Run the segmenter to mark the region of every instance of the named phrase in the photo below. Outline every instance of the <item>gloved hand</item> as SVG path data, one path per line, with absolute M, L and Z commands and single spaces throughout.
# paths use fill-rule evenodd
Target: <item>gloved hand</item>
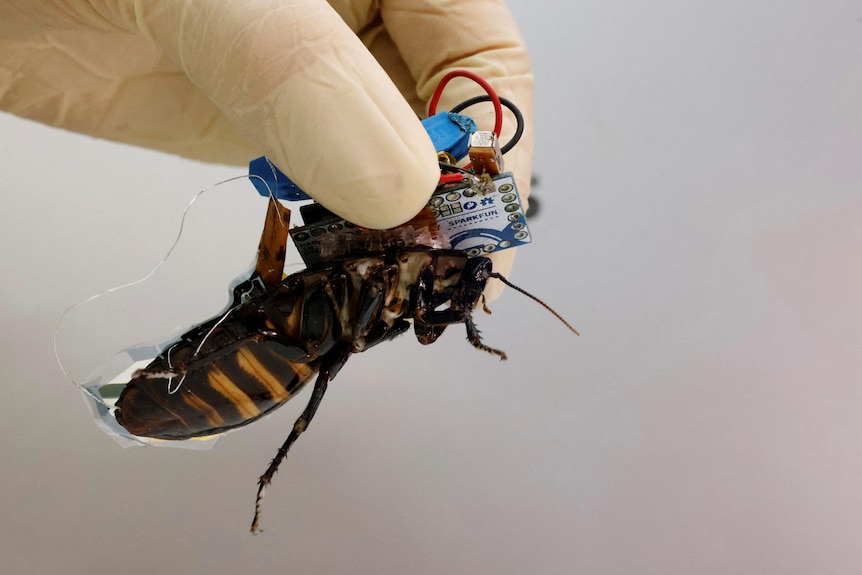
M 514 171 L 521 194 L 528 197 L 532 148 L 532 79 L 527 51 L 503 0 L 305 0 L 45 0 L 0 0 L 0 109 L 36 121 L 103 138 L 148 147 L 206 161 L 243 164 L 264 153 L 299 186 L 332 211 L 362 226 L 382 228 L 398 225 L 415 215 L 428 200 L 439 175 L 435 151 L 416 116 L 427 116 L 427 102 L 440 78 L 452 68 L 466 68 L 487 79 L 499 94 L 515 102 L 525 115 L 526 131 L 520 143 L 505 157 L 507 170 Z M 449 84 L 437 109 L 443 110 L 482 92 L 470 81 L 457 78 Z M 514 249 L 494 254 L 494 270 L 509 274 Z M 487 130 L 493 122 L 475 115 L 478 106 L 467 111 Z M 514 130 L 513 120 L 504 125 L 503 142 Z M 487 294 L 492 298 L 500 289 L 497 281 Z

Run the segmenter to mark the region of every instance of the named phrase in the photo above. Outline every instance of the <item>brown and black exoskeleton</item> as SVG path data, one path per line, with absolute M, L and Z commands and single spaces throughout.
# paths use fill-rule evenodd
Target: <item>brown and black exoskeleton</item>
M 258 282 L 261 286 L 244 297 L 237 297 L 227 312 L 188 331 L 145 368 L 137 372 L 118 398 L 116 420 L 133 435 L 171 440 L 178 440 L 215 434 L 251 423 L 285 403 L 316 375 L 312 397 L 260 480 L 251 532 L 257 532 L 262 496 L 289 449 L 312 419 L 330 382 L 353 353 L 361 352 L 413 328 L 416 338 L 425 345 L 434 342 L 449 324 L 463 323 L 472 346 L 506 359 L 504 352 L 484 345 L 471 316 L 481 299 L 488 278 L 506 279 L 492 271 L 491 261 L 483 257 L 468 259 L 464 252 L 416 247 L 335 262 L 322 269 L 308 270 L 280 279 L 285 252 L 273 247 L 281 239 L 266 239 L 266 232 L 259 251 Z

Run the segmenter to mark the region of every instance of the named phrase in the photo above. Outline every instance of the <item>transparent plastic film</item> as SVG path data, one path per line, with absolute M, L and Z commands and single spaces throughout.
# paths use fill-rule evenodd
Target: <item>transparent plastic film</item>
M 204 448 L 213 442 L 204 440 L 164 441 L 134 436 L 122 428 L 113 416 L 114 403 L 134 372 L 145 366 L 188 328 L 227 311 L 233 299 L 234 288 L 247 280 L 255 269 L 261 226 L 270 199 L 253 194 L 247 175 L 243 175 L 213 185 L 193 195 L 183 212 L 166 214 L 160 229 L 174 228 L 163 237 L 149 239 L 159 246 L 149 250 L 157 254 L 151 261 L 140 260 L 140 272 L 137 277 L 119 278 L 116 283 L 70 306 L 61 317 L 54 335 L 54 347 L 57 361 L 67 378 L 82 390 L 91 413 L 100 427 L 124 446 L 153 444 L 189 448 Z M 300 260 L 295 250 L 287 254 L 288 262 Z M 277 222 L 286 227 L 288 222 Z

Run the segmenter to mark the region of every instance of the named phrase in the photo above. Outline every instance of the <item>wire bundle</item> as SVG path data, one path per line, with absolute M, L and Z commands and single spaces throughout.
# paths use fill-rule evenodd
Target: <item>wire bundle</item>
M 480 103 L 489 102 L 493 104 L 495 117 L 494 132 L 497 137 L 501 135 L 503 119 L 503 107 L 507 108 L 514 116 L 517 124 L 515 132 L 510 140 L 499 149 L 504 154 L 511 150 L 518 142 L 523 134 L 524 128 L 524 119 L 522 114 L 515 104 L 506 98 L 499 97 L 489 83 L 475 73 L 465 70 L 453 70 L 443 76 L 436 88 L 429 103 L 429 116 L 436 114 L 439 101 L 445 88 L 449 81 L 456 77 L 464 77 L 474 81 L 484 89 L 486 94 L 471 98 L 460 103 L 451 109 L 450 113 L 459 113 L 472 106 Z M 458 174 L 463 175 L 472 174 L 470 163 L 463 167 L 459 167 L 448 162 L 440 161 L 441 173 L 442 171 L 440 184 L 452 182 Z

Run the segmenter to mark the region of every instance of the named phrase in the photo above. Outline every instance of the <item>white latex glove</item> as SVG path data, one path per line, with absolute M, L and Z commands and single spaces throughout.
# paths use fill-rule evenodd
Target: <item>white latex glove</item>
M 427 116 L 427 101 L 440 78 L 454 67 L 475 71 L 520 108 L 526 117 L 526 135 L 506 157 L 506 168 L 514 173 L 523 196 L 528 196 L 532 148 L 532 80 L 527 52 L 505 3 L 498 0 L 220 0 L 0 0 L 0 109 L 53 126 L 211 162 L 245 164 L 254 157 L 266 155 L 299 186 L 332 211 L 362 226 L 384 228 L 399 225 L 417 213 L 427 202 L 439 176 L 435 151 L 416 116 Z M 448 86 L 437 110 L 444 110 L 482 91 L 466 79 L 455 79 Z M 514 249 L 493 254 L 495 270 L 509 274 Z M 502 141 L 514 130 L 514 123 L 508 115 Z M 486 295 L 495 296 L 500 284 L 495 282 Z

